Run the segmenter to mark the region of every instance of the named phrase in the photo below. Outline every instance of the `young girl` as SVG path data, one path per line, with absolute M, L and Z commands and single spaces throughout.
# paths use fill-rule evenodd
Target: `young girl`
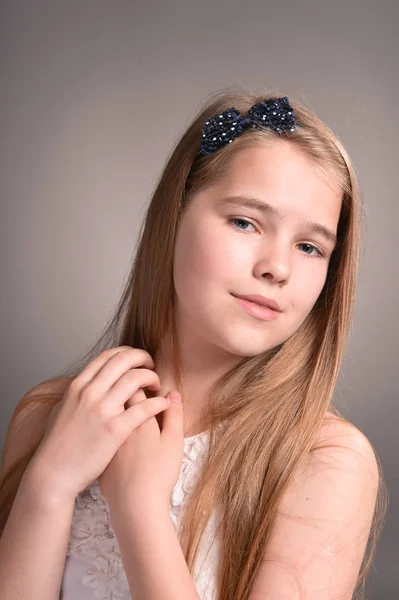
M 331 403 L 352 315 L 358 265 L 361 204 L 354 170 L 341 143 L 325 124 L 298 102 L 279 94 L 256 95 L 229 90 L 215 95 L 201 110 L 178 143 L 167 162 L 149 206 L 131 274 L 114 316 L 98 342 L 75 368 L 33 387 L 21 400 L 9 424 L 3 455 L 1 486 L 0 595 L 1 599 L 55 600 L 127 599 L 140 600 L 326 600 L 364 598 L 365 585 L 386 505 L 387 493 L 379 461 L 367 437 L 340 415 Z

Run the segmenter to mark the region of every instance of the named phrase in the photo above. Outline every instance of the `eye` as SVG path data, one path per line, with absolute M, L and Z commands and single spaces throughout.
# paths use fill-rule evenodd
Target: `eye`
M 247 228 L 243 228 L 236 225 L 235 222 L 240 222 L 241 224 L 248 225 L 252 225 L 254 228 L 255 226 L 253 223 L 246 219 L 242 218 L 231 218 L 230 220 L 229 218 L 229 223 L 233 223 L 234 224 L 234 228 L 239 230 L 242 231 L 247 231 Z M 309 256 L 314 257 L 318 257 L 316 256 L 322 257 L 324 256 L 323 252 L 318 248 L 312 244 L 308 243 L 302 243 L 298 245 L 300 246 L 304 246 L 311 250 L 309 251 L 315 250 L 317 254 L 312 254 L 309 252 L 303 252 Z
M 321 257 L 323 256 L 323 253 L 315 246 L 311 244 L 307 243 L 302 243 L 298 245 L 301 246 L 305 246 L 311 249 L 316 250 L 317 254 L 316 255 L 312 255 L 307 252 L 304 253 L 307 254 L 310 256 L 317 256 L 317 255 Z
M 245 219 L 241 218 L 231 218 L 230 220 L 229 218 L 229 223 L 240 222 L 248 225 L 248 224 L 253 226 L 254 228 L 255 226 L 255 225 L 249 221 Z M 238 226 L 234 225 L 235 228 L 242 231 L 247 231 L 247 228 L 243 229 L 240 227 L 236 227 Z

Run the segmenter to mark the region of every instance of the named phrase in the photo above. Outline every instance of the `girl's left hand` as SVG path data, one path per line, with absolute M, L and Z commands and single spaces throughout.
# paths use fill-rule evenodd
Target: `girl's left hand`
M 155 416 L 148 419 L 133 431 L 127 440 L 121 445 L 104 471 L 98 479 L 101 490 L 111 509 L 122 510 L 132 506 L 140 506 L 155 502 L 160 506 L 168 508 L 173 489 L 179 478 L 182 463 L 184 446 L 183 409 L 183 404 L 171 401 L 169 406 L 162 414 L 162 432 Z M 140 388 L 128 402 L 128 406 L 135 404 L 146 398 L 144 390 Z M 180 392 L 172 391 L 177 397 L 181 400 Z

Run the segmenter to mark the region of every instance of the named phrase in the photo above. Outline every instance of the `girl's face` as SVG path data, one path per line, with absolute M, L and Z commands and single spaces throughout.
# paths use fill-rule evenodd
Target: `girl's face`
M 229 353 L 240 356 L 254 356 L 280 344 L 289 338 L 303 322 L 313 307 L 325 283 L 329 262 L 335 243 L 332 237 L 336 235 L 342 200 L 342 192 L 338 185 L 331 182 L 308 162 L 304 154 L 291 144 L 283 141 L 276 141 L 273 145 L 244 149 L 234 156 L 224 179 L 192 197 L 177 234 L 174 262 L 174 280 L 176 295 L 176 320 L 177 326 L 206 346 L 211 344 Z M 244 309 L 234 295 L 246 295 L 259 294 L 277 302 L 281 309 L 274 320 L 262 320 Z M 226 198 L 239 196 L 254 199 L 265 205 L 265 210 L 228 202 Z

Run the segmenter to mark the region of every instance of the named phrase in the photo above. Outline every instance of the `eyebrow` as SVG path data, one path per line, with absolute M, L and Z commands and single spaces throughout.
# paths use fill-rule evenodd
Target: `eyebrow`
M 275 216 L 281 220 L 284 217 L 277 207 L 258 199 L 239 195 L 240 196 L 232 196 L 220 198 L 216 201 L 217 206 L 231 205 L 244 206 Z M 337 237 L 333 231 L 321 224 L 313 221 L 303 220 L 300 225 L 312 232 L 320 234 L 335 246 L 337 242 Z

